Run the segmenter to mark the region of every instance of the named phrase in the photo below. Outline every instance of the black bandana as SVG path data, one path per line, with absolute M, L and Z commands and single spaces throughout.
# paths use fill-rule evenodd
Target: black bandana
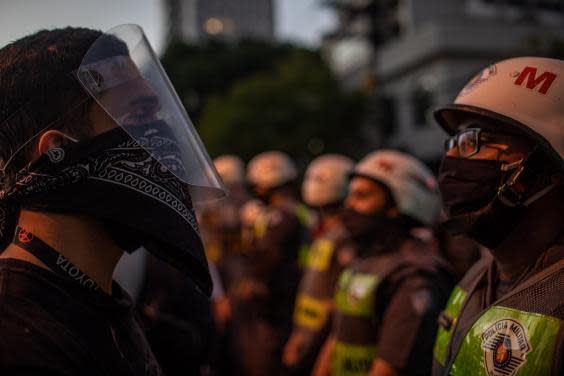
M 0 247 L 5 248 L 12 239 L 17 221 L 17 214 L 20 208 L 29 210 L 84 215 L 99 219 L 107 224 L 118 245 L 128 251 L 140 245 L 190 276 L 207 295 L 211 294 L 211 281 L 187 185 L 175 176 L 166 168 L 175 158 L 160 163 L 119 127 L 92 139 L 52 149 L 18 173 L 14 183 L 0 190 Z M 173 145 L 174 141 L 150 126 L 138 126 L 145 129 L 147 137 L 141 141 L 149 151 L 154 143 L 161 147 L 163 142 Z

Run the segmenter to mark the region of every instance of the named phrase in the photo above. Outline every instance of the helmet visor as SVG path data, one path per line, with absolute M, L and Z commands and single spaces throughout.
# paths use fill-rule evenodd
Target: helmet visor
M 192 199 L 195 203 L 214 200 L 225 196 L 224 186 L 211 160 L 170 81 L 140 26 L 127 24 L 116 27 L 103 34 L 94 42 L 85 55 L 76 75 L 79 81 L 88 93 L 113 120 L 123 129 L 159 163 L 159 167 L 167 170 L 189 186 Z

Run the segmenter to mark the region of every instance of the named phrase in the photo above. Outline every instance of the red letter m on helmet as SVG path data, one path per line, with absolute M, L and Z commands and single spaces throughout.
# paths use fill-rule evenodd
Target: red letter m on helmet
M 521 86 L 526 78 L 526 87 L 530 89 L 534 89 L 538 86 L 541 85 L 538 91 L 542 94 L 546 94 L 556 77 L 556 74 L 549 72 L 545 72 L 537 78 L 537 68 L 533 67 L 525 67 L 519 75 L 513 84 Z

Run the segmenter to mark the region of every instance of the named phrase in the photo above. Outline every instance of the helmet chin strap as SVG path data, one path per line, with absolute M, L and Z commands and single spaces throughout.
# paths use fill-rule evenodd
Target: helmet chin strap
M 501 185 L 494 200 L 499 200 L 504 206 L 513 208 L 518 207 L 526 208 L 544 196 L 555 188 L 558 185 L 554 183 L 548 185 L 535 193 L 528 192 L 529 189 L 534 188 L 534 184 L 539 175 L 543 171 L 539 171 L 533 167 L 545 164 L 544 158 L 537 147 L 522 160 L 501 167 L 505 171 L 515 170 L 508 178 L 505 183 Z
M 521 160 L 502 166 L 502 171 L 506 172 L 513 171 L 504 183 L 500 186 L 496 195 L 490 202 L 480 209 L 467 213 L 454 216 L 442 222 L 441 225 L 450 233 L 454 235 L 465 233 L 470 235 L 487 247 L 495 247 L 517 223 L 523 210 L 553 190 L 558 185 L 553 183 L 530 195 L 528 191 L 538 177 L 538 172 L 533 167 L 540 156 L 538 152 L 534 150 Z

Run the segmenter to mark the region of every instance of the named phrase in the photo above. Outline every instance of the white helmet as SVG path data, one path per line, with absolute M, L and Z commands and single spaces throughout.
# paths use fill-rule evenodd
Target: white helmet
M 564 61 L 554 59 L 534 57 L 520 57 L 499 62 L 486 68 L 478 74 L 464 87 L 453 104 L 439 109 L 435 112 L 435 117 L 439 124 L 451 135 L 457 132 L 457 114 L 463 112 L 477 114 L 500 120 L 507 125 L 506 130 L 525 134 L 547 149 L 556 161 L 564 168 Z
M 352 176 L 362 176 L 384 184 L 390 191 L 395 201 L 397 208 L 401 214 L 406 215 L 427 225 L 433 224 L 438 218 L 441 207 L 441 201 L 436 181 L 431 171 L 422 163 L 410 155 L 394 150 L 380 150 L 369 154 L 356 165 Z
M 295 165 L 287 154 L 277 151 L 270 151 L 261 153 L 256 156 L 249 162 L 247 170 L 247 179 L 249 183 L 266 188 L 275 188 L 294 180 L 297 178 L 297 171 Z
M 310 206 L 322 206 L 339 202 L 345 199 L 347 192 L 349 179 L 349 175 L 354 167 L 354 163 L 350 158 L 336 154 L 327 154 L 314 159 L 309 165 L 306 171 L 304 181 L 302 187 L 302 197 L 305 203 Z
M 213 163 L 221 178 L 224 183 L 230 185 L 239 184 L 243 184 L 245 179 L 245 169 L 244 162 L 238 157 L 234 155 L 224 155 L 218 157 L 214 159 Z

